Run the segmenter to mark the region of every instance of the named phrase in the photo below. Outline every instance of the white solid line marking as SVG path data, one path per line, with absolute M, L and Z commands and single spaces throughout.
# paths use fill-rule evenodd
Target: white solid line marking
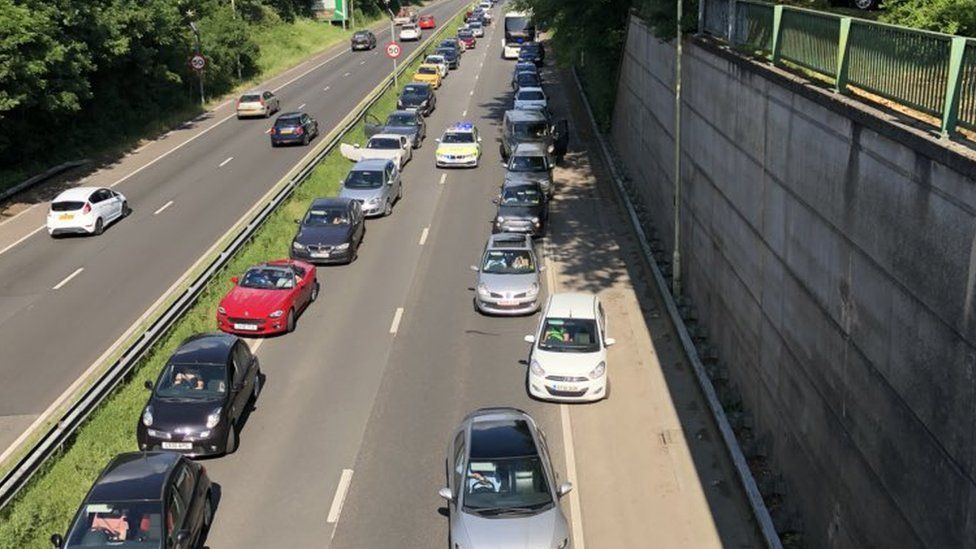
M 298 108 L 298 110 L 304 109 L 303 108 L 307 105 L 305 103 L 301 104 Z
M 161 213 L 174 203 L 174 201 L 170 200 L 154 212 L 153 215 L 157 215 Z
M 346 72 L 344 75 L 344 77 L 346 77 L 350 76 L 351 73 L 350 72 Z
M 327 92 L 330 88 L 330 86 L 326 86 L 323 90 L 325 92 Z
M 585 545 L 581 514 L 579 493 L 580 487 L 576 477 L 576 466 L 571 422 L 568 405 L 561 403 L 560 408 L 562 431 L 567 465 L 567 479 L 573 483 L 574 488 L 570 494 L 570 507 L 572 538 L 572 546 L 576 549 L 585 549 Z
M 263 343 L 266 339 L 246 339 L 246 340 L 250 347 L 252 354 L 256 354 Z
M 327 518 L 327 522 L 331 524 L 337 523 L 339 519 L 343 504 L 349 488 L 353 474 L 353 470 L 349 469 L 343 469 L 340 478 Z
M 233 156 L 229 157 L 220 163 L 218 167 L 223 167 L 233 160 Z
M 69 275 L 64 279 L 52 288 L 53 290 L 57 290 L 65 286 L 68 282 L 81 273 L 85 269 L 83 267 L 79 267 L 79 268 Z
M 467 110 L 464 110 L 462 113 L 462 118 L 467 116 Z
M 445 184 L 447 174 L 445 173 L 441 175 L 439 182 L 441 185 Z
M 423 246 L 425 244 L 428 237 L 429 231 L 429 227 L 425 227 L 422 231 L 421 236 L 419 241 L 419 245 Z
M 41 225 L 43 226 L 38 227 L 32 231 L 6 247 L 2 250 L 0 250 L 0 255 L 8 251 L 18 245 L 25 240 L 40 231 L 46 228 L 46 225 Z
M 389 333 L 394 335 L 397 333 L 398 329 L 404 310 L 402 307 L 396 309 Z

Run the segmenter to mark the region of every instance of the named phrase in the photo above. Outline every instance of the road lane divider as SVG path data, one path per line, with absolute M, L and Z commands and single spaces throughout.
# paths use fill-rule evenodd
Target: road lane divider
M 444 185 L 446 181 L 447 174 L 446 173 L 442 173 L 440 177 L 439 182 L 440 185 Z
M 218 167 L 223 167 L 232 161 L 234 157 L 230 156 L 232 157 L 229 157 L 220 163 Z
M 155 211 L 154 210 L 153 215 L 158 215 L 170 207 L 174 202 L 173 200 L 170 200 L 162 206 Z
M 74 278 L 84 271 L 84 267 L 80 267 L 66 277 L 53 287 L 52 290 L 58 290 L 63 287 L 67 284 Z
M 426 242 L 429 234 L 429 227 L 424 227 L 422 231 L 421 236 L 419 241 L 419 245 L 421 246 L 425 245 Z
M 394 315 L 389 332 L 390 334 L 395 335 L 397 334 L 404 310 L 402 307 L 398 307 L 395 312 Z
M 356 128 L 366 114 L 393 86 L 392 70 L 382 81 L 298 162 L 220 238 L 132 325 L 66 390 L 35 421 L 0 457 L 0 509 L 4 508 L 53 455 L 61 452 L 67 443 L 91 414 L 127 377 L 135 367 L 194 304 L 214 278 L 253 237 L 259 228 L 312 173 L 317 166 L 337 146 L 344 135 Z M 398 76 L 407 72 L 436 37 L 443 33 L 439 31 L 413 49 L 397 70 Z M 454 20 L 463 9 L 463 5 L 449 17 Z
M 297 109 L 297 110 L 301 110 L 305 108 L 306 104 L 304 103 L 300 105 L 299 105 Z
M 327 523 L 332 524 L 336 524 L 340 517 L 342 508 L 351 483 L 354 472 L 352 469 L 343 469 L 327 516 Z

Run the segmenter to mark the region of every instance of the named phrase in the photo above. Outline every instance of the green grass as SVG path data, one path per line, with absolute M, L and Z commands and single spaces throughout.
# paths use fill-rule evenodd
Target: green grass
M 322 52 L 335 44 L 348 38 L 351 34 L 351 30 L 344 30 L 327 22 L 317 21 L 311 19 L 301 18 L 289 24 L 278 24 L 260 28 L 252 37 L 259 46 L 260 52 L 257 62 L 259 72 L 262 76 L 274 74 L 295 65 L 309 56 Z M 378 19 L 374 17 L 364 20 L 358 21 L 357 28 L 368 27 Z
M 229 276 L 241 273 L 252 264 L 288 255 L 288 248 L 295 231 L 294 219 L 301 217 L 313 198 L 335 194 L 340 180 L 352 164 L 340 155 L 337 148 L 325 157 L 310 176 L 268 219 L 203 292 L 195 304 L 151 350 L 133 371 L 129 381 L 123 384 L 99 406 L 59 456 L 51 458 L 0 516 L 0 549 L 49 548 L 48 536 L 52 533 L 64 531 L 85 494 L 108 460 L 119 453 L 136 450 L 135 428 L 148 396 L 142 380 L 154 380 L 166 361 L 182 340 L 194 334 L 216 330 L 215 311 L 219 300 L 230 288 Z M 388 89 L 370 110 L 381 119 L 394 109 L 397 95 L 422 60 L 419 55 L 404 74 L 397 89 Z M 347 142 L 363 142 L 365 136 L 360 122 L 342 138 Z M 456 28 L 459 23 L 459 19 L 441 27 L 439 34 Z

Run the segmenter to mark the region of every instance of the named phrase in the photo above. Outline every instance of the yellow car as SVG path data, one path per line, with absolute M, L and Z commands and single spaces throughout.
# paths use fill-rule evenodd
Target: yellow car
M 436 167 L 477 167 L 482 153 L 481 140 L 476 127 L 469 122 L 462 122 L 449 127 L 437 141 L 438 145 L 435 154 Z
M 420 64 L 414 76 L 413 80 L 416 82 L 422 82 L 431 84 L 436 89 L 440 87 L 441 83 L 441 79 L 439 67 L 433 64 Z

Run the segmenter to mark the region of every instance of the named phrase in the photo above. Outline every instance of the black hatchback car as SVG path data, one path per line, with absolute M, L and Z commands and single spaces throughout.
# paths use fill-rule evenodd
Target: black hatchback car
M 146 380 L 146 387 L 153 391 L 137 426 L 137 441 L 141 450 L 171 450 L 191 456 L 204 456 L 231 453 L 237 448 L 239 423 L 260 392 L 261 377 L 259 363 L 243 340 L 229 333 L 197 334 L 186 339 L 168 361 L 155 384 Z
M 187 549 L 201 544 L 212 522 L 213 513 L 212 484 L 203 467 L 178 454 L 169 452 L 135 452 L 117 455 L 105 468 L 88 493 L 76 514 L 65 538 L 56 533 L 50 537 L 54 548 L 107 547 Z
M 397 109 L 405 110 L 408 109 L 415 109 L 425 116 L 429 116 L 436 107 L 436 96 L 431 85 L 427 83 L 412 83 L 405 86 L 397 101 Z
M 352 198 L 318 198 L 313 201 L 303 219 L 295 221 L 300 225 L 298 231 L 293 240 L 290 253 L 292 258 L 316 264 L 323 263 L 350 263 L 356 259 L 365 231 L 364 216 L 360 202 Z
M 370 50 L 376 47 L 377 42 L 374 34 L 368 30 L 361 30 L 354 33 L 351 38 L 351 51 L 362 50 Z
M 493 233 L 504 232 L 524 233 L 533 236 L 541 236 L 545 234 L 548 216 L 548 199 L 539 182 L 519 181 L 503 185 L 500 195 L 495 201 L 498 207 L 496 217 L 493 223 Z
M 319 134 L 318 122 L 306 113 L 298 112 L 290 112 L 279 115 L 270 131 L 271 147 L 276 147 L 285 144 L 297 144 L 308 145 L 311 140 Z

